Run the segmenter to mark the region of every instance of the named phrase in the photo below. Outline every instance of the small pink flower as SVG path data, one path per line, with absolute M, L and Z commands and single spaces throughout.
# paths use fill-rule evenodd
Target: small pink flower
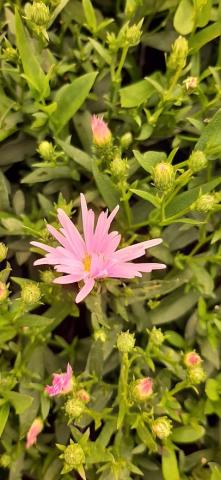
M 145 378 L 135 381 L 132 390 L 132 395 L 135 401 L 136 400 L 141 401 L 145 401 L 152 395 L 153 391 L 153 380 L 149 377 L 145 377 Z
M 54 373 L 53 376 L 52 386 L 47 385 L 45 388 L 45 392 L 47 392 L 50 397 L 66 394 L 70 392 L 72 390 L 73 386 L 73 372 L 72 367 L 68 363 L 66 373 L 58 374 Z
M 88 403 L 90 400 L 90 396 L 86 390 L 84 389 L 80 389 L 77 393 L 77 395 L 78 399 L 85 403 Z
M 112 136 L 111 132 L 106 123 L 103 119 L 95 115 L 93 115 L 91 121 L 91 126 L 93 137 L 93 141 L 96 145 L 101 146 L 110 143 Z
M 77 296 L 75 300 L 77 304 L 84 299 L 91 291 L 95 285 L 95 281 L 106 277 L 115 278 L 130 279 L 136 277 L 142 277 L 142 272 L 150 272 L 157 269 L 164 269 L 166 265 L 158 263 L 134 263 L 131 261 L 145 255 L 145 250 L 163 242 L 160 238 L 146 241 L 124 248 L 116 250 L 120 242 L 121 238 L 120 234 L 116 231 L 109 232 L 110 226 L 120 206 L 116 206 L 112 213 L 108 217 L 108 211 L 102 212 L 99 216 L 95 228 L 95 216 L 93 210 L 88 210 L 85 198 L 81 193 L 81 204 L 84 239 L 75 226 L 63 210 L 58 209 L 58 218 L 61 225 L 60 231 L 56 230 L 53 226 L 47 225 L 48 230 L 59 243 L 60 245 L 56 247 L 49 246 L 38 242 L 31 242 L 31 244 L 40 248 L 47 252 L 44 258 L 39 259 L 34 262 L 34 265 L 53 265 L 56 271 L 66 275 L 54 279 L 54 283 L 67 284 L 83 281 L 84 284 Z
M 37 438 L 43 429 L 43 423 L 41 419 L 41 418 L 37 417 L 33 422 L 28 431 L 26 441 L 26 446 L 27 450 L 29 448 L 37 442 Z
M 186 353 L 184 357 L 184 364 L 189 368 L 197 366 L 201 364 L 202 362 L 202 360 L 199 354 L 198 355 L 195 351 L 191 351 L 191 352 Z

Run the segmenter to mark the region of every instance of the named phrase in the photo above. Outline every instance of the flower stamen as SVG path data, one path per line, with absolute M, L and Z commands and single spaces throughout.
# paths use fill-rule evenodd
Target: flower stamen
M 84 271 L 88 273 L 89 271 L 90 273 L 91 265 L 91 257 L 90 255 L 86 255 L 83 261 Z

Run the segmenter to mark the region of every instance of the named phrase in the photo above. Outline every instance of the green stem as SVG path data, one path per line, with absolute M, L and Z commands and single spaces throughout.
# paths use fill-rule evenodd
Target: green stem
M 122 356 L 122 361 L 120 373 L 119 384 L 118 393 L 119 411 L 117 421 L 117 429 L 120 429 L 122 425 L 125 415 L 127 411 L 128 386 L 129 362 L 128 355 L 129 354 L 125 353 Z

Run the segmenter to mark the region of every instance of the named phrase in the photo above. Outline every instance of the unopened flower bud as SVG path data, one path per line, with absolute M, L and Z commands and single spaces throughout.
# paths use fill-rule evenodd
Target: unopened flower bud
M 52 160 L 54 157 L 54 152 L 55 154 L 54 148 L 52 143 L 45 140 L 40 143 L 37 151 L 38 151 L 43 160 L 48 161 Z
M 40 273 L 41 277 L 41 279 L 44 283 L 48 284 L 52 284 L 55 278 L 55 275 L 53 271 L 51 270 L 45 270 Z
M 202 151 L 198 150 L 194 151 L 193 151 L 188 160 L 188 165 L 191 170 L 195 173 L 200 171 L 206 167 L 208 162 L 207 163 L 207 159 L 205 155 Z
M 112 176 L 117 180 L 121 180 L 125 178 L 127 176 L 128 168 L 128 163 L 127 159 L 123 159 L 118 155 L 116 155 L 113 159 L 110 165 L 110 168 Z
M 34 445 L 37 441 L 38 436 L 41 432 L 43 429 L 44 424 L 40 417 L 37 417 L 32 423 L 27 433 L 26 443 L 26 447 L 27 449 Z
M 206 375 L 204 369 L 199 365 L 197 365 L 193 367 L 188 369 L 188 380 L 194 385 L 200 384 L 201 383 L 205 381 L 206 377 Z
M 120 142 L 120 144 L 123 150 L 126 150 L 131 144 L 133 140 L 133 136 L 132 136 L 131 132 L 127 132 L 121 137 Z
M 185 67 L 188 53 L 188 44 L 187 40 L 183 37 L 179 36 L 175 41 L 172 46 L 172 51 L 170 55 L 168 60 L 167 65 L 170 70 L 179 70 L 184 68 Z
M 2 52 L 2 56 L 5 60 L 9 62 L 13 62 L 17 61 L 17 52 L 15 48 L 11 47 L 5 47 Z
M 112 139 L 112 135 L 110 130 L 108 127 L 107 123 L 101 118 L 93 114 L 91 122 L 91 126 L 93 138 L 93 142 L 95 145 L 100 147 L 111 143 Z
M 198 78 L 193 76 L 190 76 L 186 78 L 183 83 L 184 83 L 184 84 L 188 93 L 189 91 L 190 93 L 197 88 L 198 84 Z
M 167 417 L 166 416 L 162 416 L 153 421 L 152 426 L 152 431 L 155 436 L 162 440 L 163 440 L 169 437 L 172 432 L 172 424 L 171 420 Z
M 200 213 L 208 213 L 212 211 L 213 211 L 217 204 L 217 202 L 216 198 L 214 194 L 203 194 L 205 195 L 201 195 L 192 206 L 191 208 L 196 211 Z
M 0 303 L 4 302 L 4 300 L 6 300 L 9 294 L 9 292 L 8 288 L 6 284 L 0 281 Z
M 25 10 L 26 18 L 33 23 L 34 23 L 38 26 L 40 26 L 45 27 L 48 23 L 50 19 L 50 15 L 49 8 L 43 2 L 39 1 L 34 1 L 33 4 L 26 4 Z
M 151 341 L 155 346 L 159 346 L 164 342 L 165 338 L 165 337 L 160 328 L 153 327 L 153 328 L 150 333 L 150 339 Z
M 83 464 L 84 462 L 85 464 L 85 455 L 83 450 L 81 446 L 75 443 L 71 443 L 73 444 L 68 445 L 64 452 L 64 460 L 66 464 L 68 467 L 77 468 Z
M 194 351 L 192 351 L 185 354 L 183 360 L 184 363 L 187 368 L 192 368 L 197 366 L 201 364 L 202 363 L 202 359 L 199 354 L 198 354 Z
M 5 453 L 1 455 L 0 460 L 0 466 L 3 468 L 8 468 L 10 466 L 11 462 L 11 457 L 6 453 Z
M 39 302 L 41 296 L 41 292 L 38 286 L 38 285 L 33 282 L 27 282 L 27 284 L 23 286 L 21 293 L 21 297 L 22 301 L 26 304 L 34 304 L 38 302 Z
M 143 402 L 145 401 L 152 395 L 153 391 L 153 380 L 149 377 L 145 377 L 147 378 L 139 379 L 132 383 L 131 390 L 131 394 L 132 398 L 134 401 Z
M 117 339 L 117 346 L 118 350 L 122 353 L 127 353 L 131 352 L 134 348 L 135 343 L 134 334 L 131 334 L 127 331 L 128 332 L 124 332 L 120 333 Z
M 142 32 L 141 29 L 143 21 L 142 19 L 138 24 L 135 24 L 131 26 L 128 26 L 125 33 L 125 42 L 128 43 L 129 46 L 135 46 L 138 44 L 139 44 Z
M 175 182 L 175 173 L 174 168 L 171 164 L 164 162 L 159 162 L 153 169 L 153 178 L 156 188 L 164 192 L 172 190 L 174 186 Z
M 107 336 L 105 330 L 101 329 L 97 330 L 96 330 L 94 334 L 94 337 L 96 341 L 101 341 L 99 342 L 105 343 L 107 339 Z
M 86 390 L 84 389 L 80 389 L 77 393 L 77 395 L 76 393 L 78 399 L 85 403 L 88 403 L 90 400 L 90 396 Z
M 8 249 L 4 243 L 0 243 L 0 262 L 4 261 L 7 255 Z
M 70 399 L 66 402 L 65 407 L 65 411 L 68 416 L 72 419 L 75 419 L 80 417 L 83 413 L 85 409 L 85 405 L 84 404 L 81 400 L 77 399 Z

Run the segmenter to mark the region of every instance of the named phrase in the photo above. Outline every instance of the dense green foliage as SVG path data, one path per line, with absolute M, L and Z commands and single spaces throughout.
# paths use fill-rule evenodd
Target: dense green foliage
M 220 441 L 221 407 L 220 341 L 221 333 L 220 282 L 221 260 L 220 194 L 221 118 L 221 2 L 217 0 L 61 0 L 31 1 L 9 0 L 0 4 L 1 37 L 0 130 L 0 233 L 1 237 L 0 308 L 0 478 L 12 480 L 67 480 L 83 478 L 89 480 L 221 480 L 221 450 Z M 81 231 L 79 192 L 84 193 L 95 212 L 121 205 L 114 224 L 122 236 L 121 247 L 161 236 L 164 243 L 150 250 L 151 260 L 166 263 L 167 269 L 126 282 L 108 279 L 101 281 L 83 303 L 75 305 L 76 285 L 61 286 L 53 284 L 54 270 L 33 267 L 33 262 L 42 252 L 29 244 L 34 239 L 55 245 L 46 228 L 48 222 L 57 227 L 57 207 L 63 208 Z M 43 389 L 54 372 L 64 372 L 69 361 L 74 371 L 74 388 L 71 394 L 50 399 Z M 92 141 L 91 114 L 103 115 L 112 134 L 111 142 L 102 146 Z M 28 429 L 37 416 L 44 423 L 36 445 L 27 450 L 25 442 Z M 153 391 L 146 400 L 140 397 L 139 380 L 147 377 L 153 378 Z M 199 355 L 199 366 L 188 365 L 186 354 L 195 350 Z M 88 394 L 88 404 L 78 399 L 83 388 Z

